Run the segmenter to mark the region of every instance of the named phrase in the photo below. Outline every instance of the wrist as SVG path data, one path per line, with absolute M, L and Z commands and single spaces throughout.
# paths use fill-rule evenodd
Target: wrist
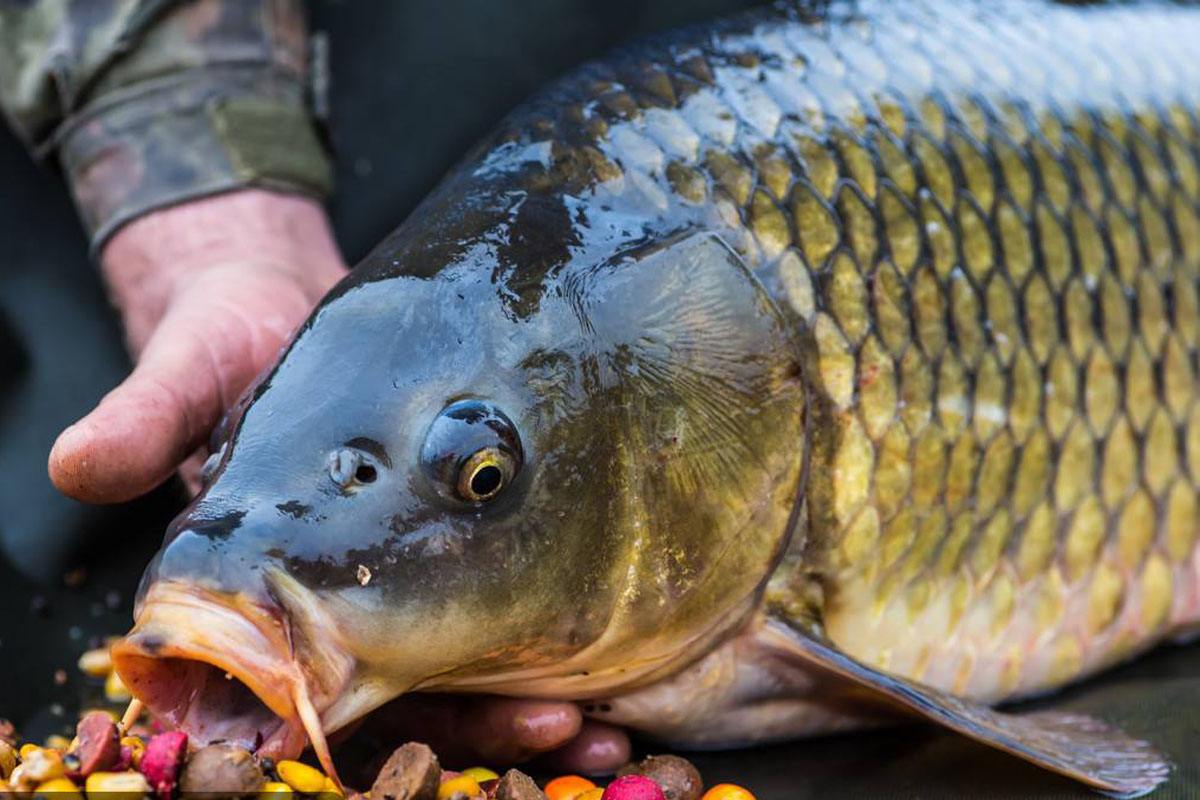
M 125 225 L 111 237 L 100 253 L 101 267 L 115 305 L 122 309 L 159 305 L 164 307 L 176 292 L 209 271 L 237 264 L 246 269 L 264 269 L 279 272 L 315 293 L 314 301 L 346 272 L 347 268 L 338 250 L 326 214 L 317 200 L 258 189 L 245 189 L 156 210 Z
M 137 356 L 174 301 L 189 294 L 228 293 L 231 286 L 240 285 L 240 293 L 259 293 L 270 297 L 281 318 L 278 325 L 295 325 L 348 270 L 336 246 L 326 214 L 318 202 L 304 197 L 256 189 L 244 189 L 157 210 L 126 224 L 106 243 L 101 253 L 101 267 L 112 301 L 121 313 L 131 351 Z

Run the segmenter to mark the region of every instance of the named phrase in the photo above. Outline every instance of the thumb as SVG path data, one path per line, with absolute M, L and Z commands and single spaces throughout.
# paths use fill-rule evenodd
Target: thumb
M 50 452 L 48 467 L 51 480 L 60 491 L 82 501 L 98 503 L 123 502 L 159 486 L 203 442 L 223 412 L 277 351 L 283 340 L 282 332 L 253 323 L 226 308 L 213 308 L 204 302 L 170 308 L 149 340 L 134 371 L 89 414 L 62 432 Z

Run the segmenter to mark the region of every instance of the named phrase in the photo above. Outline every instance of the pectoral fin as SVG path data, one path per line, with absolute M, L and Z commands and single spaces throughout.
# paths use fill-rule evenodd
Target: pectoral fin
M 1019 714 L 1003 713 L 974 702 L 876 670 L 843 653 L 818 634 L 800 629 L 779 620 L 771 620 L 758 634 L 759 641 L 781 655 L 818 666 L 873 690 L 886 700 L 969 737 L 1117 797 L 1136 797 L 1151 791 L 1166 780 L 1171 768 L 1170 762 L 1149 743 L 1129 737 L 1121 731 L 1086 715 L 1048 711 Z

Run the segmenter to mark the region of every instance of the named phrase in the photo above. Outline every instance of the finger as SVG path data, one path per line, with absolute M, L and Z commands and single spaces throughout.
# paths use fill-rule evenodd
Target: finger
M 208 447 L 202 446 L 191 454 L 178 468 L 179 475 L 187 491 L 189 497 L 195 497 L 201 490 L 203 483 L 202 475 L 204 466 L 208 457 Z
M 282 337 L 269 334 L 233 309 L 201 301 L 174 307 L 166 315 L 148 343 L 135 370 L 88 415 L 60 435 L 51 452 L 48 465 L 52 481 L 63 493 L 88 502 L 121 502 L 147 492 L 169 477 L 179 464 L 201 444 L 225 407 L 252 380 L 267 358 L 261 353 L 276 351 Z M 264 336 L 275 340 L 269 348 L 262 347 Z
M 628 735 L 620 728 L 592 720 L 586 720 L 577 736 L 564 746 L 541 756 L 536 761 L 537 766 L 550 771 L 564 773 L 578 773 L 586 775 L 600 775 L 611 774 L 630 760 L 631 745 Z
M 399 698 L 373 714 L 367 725 L 371 735 L 386 746 L 394 746 L 411 739 L 429 743 L 447 765 L 468 766 L 481 762 L 497 766 L 518 763 L 540 753 L 563 745 L 579 732 L 582 722 L 581 712 L 574 703 L 479 696 L 417 695 Z
M 578 734 L 583 723 L 582 715 L 575 703 L 506 698 L 486 698 L 472 723 L 464 727 L 463 732 L 481 755 L 490 757 L 497 763 L 516 763 L 537 754 L 562 746 Z

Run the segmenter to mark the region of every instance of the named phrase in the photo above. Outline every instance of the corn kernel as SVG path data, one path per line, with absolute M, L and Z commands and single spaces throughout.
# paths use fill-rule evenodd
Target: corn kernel
M 22 761 L 28 758 L 33 753 L 43 748 L 38 745 L 33 743 L 24 743 L 19 750 L 19 754 Z
M 598 787 L 584 791 L 575 797 L 575 800 L 602 800 L 604 795 L 605 789 Z
M 145 743 L 141 738 L 134 736 L 125 736 L 120 739 L 120 744 L 124 747 L 128 747 L 130 750 L 132 767 L 139 768 L 141 763 L 142 757 L 145 751 Z
M 71 740 L 62 735 L 52 734 L 45 739 L 45 748 L 57 750 L 61 752 L 68 750 L 71 744 Z
M 457 796 L 464 796 L 470 798 L 482 797 L 484 793 L 476 780 L 464 774 L 460 774 L 441 783 L 437 793 L 437 800 L 451 800 Z
M 57 751 L 35 747 L 31 751 L 23 747 L 21 751 L 25 751 L 29 754 L 23 757 L 21 763 L 13 771 L 10 780 L 12 786 L 22 791 L 30 791 L 42 784 L 65 775 L 65 769 L 62 759 L 62 755 Z
M 492 770 L 484 767 L 472 767 L 462 771 L 462 775 L 470 777 L 478 783 L 482 783 L 486 781 L 499 779 L 500 776 Z
M 62 759 L 62 755 L 57 751 L 44 748 L 38 748 L 33 751 L 22 761 L 22 765 L 25 769 L 26 774 L 38 783 L 42 783 L 66 774 Z
M 124 772 L 94 772 L 86 778 L 85 789 L 88 795 L 97 796 L 102 796 L 107 800 L 138 800 L 150 792 L 151 788 L 147 780 L 141 773 L 134 771 Z
M 267 781 L 260 790 L 257 796 L 257 800 L 290 800 L 294 795 L 294 791 L 290 785 L 280 781 Z
M 83 653 L 77 663 L 78 669 L 85 674 L 97 678 L 106 678 L 112 670 L 112 662 L 108 648 L 97 648 Z
M 553 779 L 546 784 L 544 792 L 549 800 L 573 800 L 586 791 L 596 788 L 595 783 L 581 776 L 575 775 L 565 775 Z
M 48 800 L 61 800 L 65 798 L 77 798 L 81 797 L 78 787 L 69 779 L 65 777 L 56 777 L 38 785 L 34 791 L 34 798 L 48 798 Z
M 276 771 L 281 780 L 296 791 L 307 794 L 315 794 L 321 792 L 325 786 L 326 776 L 320 771 L 310 766 L 294 760 L 281 760 L 276 765 Z
M 733 784 L 723 783 L 711 787 L 703 796 L 701 800 L 755 800 L 754 795 L 747 790 L 739 786 Z
M 106 700 L 113 703 L 122 703 L 127 702 L 132 699 L 132 695 L 116 672 L 110 672 L 105 680 L 104 693 Z

